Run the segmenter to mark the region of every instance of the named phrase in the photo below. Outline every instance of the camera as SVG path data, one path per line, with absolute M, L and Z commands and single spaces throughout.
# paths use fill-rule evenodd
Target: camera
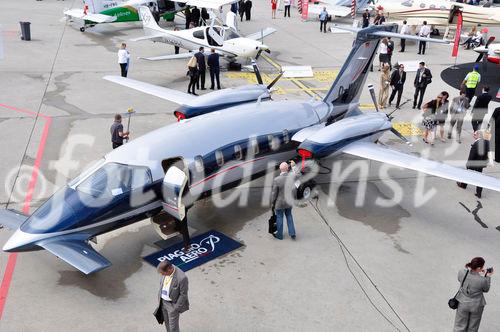
M 486 269 L 486 273 L 492 273 L 493 271 L 493 267 L 488 268 Z

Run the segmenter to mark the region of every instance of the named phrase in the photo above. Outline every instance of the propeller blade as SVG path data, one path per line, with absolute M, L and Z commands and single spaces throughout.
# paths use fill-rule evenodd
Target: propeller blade
M 479 54 L 476 60 L 475 61 L 475 62 L 479 62 L 483 59 L 484 55 L 484 53 L 479 53 Z
M 252 60 L 252 64 L 256 77 L 258 84 L 263 84 L 263 82 L 259 69 L 255 60 Z
M 377 112 L 379 112 L 379 110 L 378 106 L 374 89 L 374 86 L 371 84 L 369 84 L 368 87 L 370 94 L 373 103 Z
M 411 146 L 412 144 L 411 142 L 398 131 L 394 128 L 391 128 L 391 132 L 403 141 L 408 145 Z
M 284 73 L 284 71 L 280 72 L 279 74 L 267 87 L 268 90 L 272 88 L 278 81 L 283 75 Z
M 488 46 L 496 39 L 494 38 L 496 37 L 493 36 L 489 37 L 489 38 L 485 45 L 485 48 L 488 49 Z
M 262 52 L 262 49 L 260 49 L 257 53 L 255 59 L 256 60 L 259 58 Z

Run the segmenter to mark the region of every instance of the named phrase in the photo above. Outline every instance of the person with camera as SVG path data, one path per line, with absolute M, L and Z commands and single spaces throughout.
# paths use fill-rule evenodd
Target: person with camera
M 286 162 L 282 162 L 279 167 L 280 171 L 280 175 L 273 179 L 271 199 L 272 210 L 276 217 L 277 232 L 272 235 L 279 240 L 283 240 L 283 219 L 286 215 L 288 231 L 291 238 L 295 240 L 296 235 L 292 213 L 292 207 L 294 199 L 293 196 L 293 190 L 295 174 L 289 172 L 289 167 Z M 292 166 L 296 166 L 294 162 Z
M 478 331 L 483 311 L 486 303 L 483 293 L 488 292 L 490 288 L 491 276 L 493 273 L 493 268 L 484 269 L 485 261 L 482 257 L 475 257 L 470 262 L 465 265 L 465 269 L 460 270 L 458 274 L 458 281 L 462 284 L 456 298 L 459 302 L 454 323 L 454 332 L 473 332 Z

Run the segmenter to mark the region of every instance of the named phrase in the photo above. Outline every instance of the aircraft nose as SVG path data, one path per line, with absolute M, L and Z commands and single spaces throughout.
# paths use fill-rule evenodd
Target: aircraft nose
M 20 248 L 27 245 L 32 243 L 34 239 L 32 235 L 24 232 L 19 229 L 8 239 L 8 241 L 4 244 L 3 249 L 3 251 L 8 252 L 14 252 L 19 251 Z

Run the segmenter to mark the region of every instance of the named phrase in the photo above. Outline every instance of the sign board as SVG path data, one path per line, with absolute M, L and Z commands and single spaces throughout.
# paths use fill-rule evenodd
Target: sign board
M 212 230 L 199 235 L 191 239 L 191 246 L 188 252 L 184 251 L 182 242 L 171 246 L 165 249 L 144 257 L 142 258 L 151 265 L 155 267 L 161 262 L 167 260 L 185 272 L 223 255 L 242 246 L 242 244 L 217 231 Z
M 311 66 L 282 66 L 282 70 L 284 71 L 283 77 L 288 78 L 296 78 L 313 77 L 314 75 Z

